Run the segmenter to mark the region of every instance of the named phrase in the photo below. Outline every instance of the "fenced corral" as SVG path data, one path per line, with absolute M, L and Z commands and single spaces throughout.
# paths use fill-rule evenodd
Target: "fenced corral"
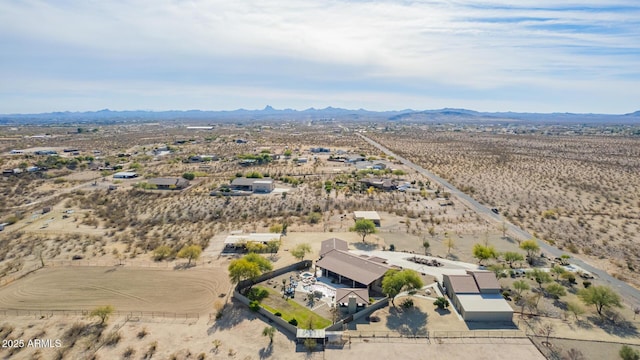
M 171 312 L 149 311 L 114 311 L 111 316 L 118 317 L 125 317 L 129 321 L 152 319 L 187 320 L 198 321 L 201 315 L 197 313 L 183 313 Z M 39 310 L 17 309 L 0 309 L 0 315 L 4 317 L 32 317 L 39 319 L 55 316 L 86 316 L 86 317 L 90 316 L 91 310 L 82 309 L 68 310 Z

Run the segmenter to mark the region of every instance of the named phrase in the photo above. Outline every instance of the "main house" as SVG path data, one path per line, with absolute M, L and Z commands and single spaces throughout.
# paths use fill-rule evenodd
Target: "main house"
M 384 275 L 390 268 L 386 263 L 385 259 L 363 255 L 359 256 L 348 252 L 348 246 L 346 241 L 336 238 L 332 238 L 322 242 L 321 246 L 320 259 L 316 261 L 316 267 L 321 269 L 323 276 L 329 277 L 335 279 L 337 283 L 351 286 L 351 288 L 361 288 L 381 290 L 381 282 Z
M 460 313 L 465 321 L 495 321 L 512 322 L 513 310 L 500 293 L 501 288 L 493 272 L 487 271 L 472 271 L 468 270 L 466 275 L 443 275 L 443 285 L 447 294 L 451 300 L 452 304 Z

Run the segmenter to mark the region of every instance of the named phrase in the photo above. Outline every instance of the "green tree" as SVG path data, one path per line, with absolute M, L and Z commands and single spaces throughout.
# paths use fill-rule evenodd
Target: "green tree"
M 356 232 L 362 236 L 362 241 L 365 242 L 365 237 L 371 234 L 375 234 L 377 231 L 375 227 L 375 223 L 371 220 L 365 219 L 358 219 L 353 227 L 349 229 L 349 231 Z
M 605 286 L 591 286 L 587 288 L 579 290 L 577 294 L 580 299 L 587 305 L 594 305 L 599 316 L 603 316 L 602 310 L 606 308 L 613 307 L 621 308 L 622 305 L 620 296 L 610 288 Z
M 425 255 L 429 255 L 430 243 L 428 240 L 424 239 L 422 243 L 422 245 L 425 251 Z
M 252 279 L 258 277 L 264 272 L 272 270 L 272 265 L 269 260 L 255 253 L 250 253 L 239 259 L 232 260 L 228 268 L 230 278 L 233 283 L 237 283 L 243 280 Z
M 423 287 L 423 283 L 419 275 L 416 271 L 408 269 L 401 270 L 391 269 L 385 273 L 382 282 L 382 289 L 384 294 L 391 298 L 392 304 L 395 308 L 394 298 L 401 292 Z
M 521 254 L 517 252 L 505 252 L 503 255 L 504 259 L 508 264 L 512 269 L 515 262 L 519 262 L 524 260 L 524 256 Z
M 537 254 L 540 249 L 540 248 L 535 238 L 532 239 L 524 241 L 520 244 L 520 248 L 526 251 L 527 253 L 527 259 L 530 265 L 532 265 L 534 260 L 534 256 Z
M 444 243 L 444 245 L 447 249 L 447 258 L 450 254 L 452 249 L 455 248 L 455 243 L 454 239 L 447 235 L 446 236 L 443 243 Z
M 164 245 L 160 245 L 153 251 L 154 259 L 154 260 L 159 261 L 161 261 L 167 258 L 172 254 L 173 250 L 168 246 Z
M 293 256 L 297 259 L 301 261 L 303 260 L 306 255 L 306 254 L 311 252 L 311 248 L 309 244 L 307 243 L 303 243 L 297 245 L 290 251 L 292 255 Z
M 489 259 L 496 258 L 498 253 L 497 252 L 493 246 L 486 246 L 478 243 L 473 246 L 473 256 L 479 260 L 479 264 L 482 265 L 482 262 Z
M 621 359 L 626 360 L 640 360 L 640 353 L 636 350 L 627 345 L 623 345 L 619 352 L 619 355 Z
M 269 337 L 270 343 L 271 344 L 273 343 L 273 339 L 276 331 L 275 327 L 271 326 L 268 326 L 264 328 L 261 335 Z
M 192 260 L 197 260 L 200 256 L 202 252 L 202 248 L 198 245 L 186 245 L 178 252 L 177 256 L 180 258 L 187 258 L 188 260 L 188 264 L 189 266 Z
M 561 285 L 557 283 L 552 283 L 547 286 L 545 290 L 547 294 L 556 299 L 561 298 L 559 297 L 564 296 L 567 294 L 565 288 Z
M 195 178 L 195 174 L 190 172 L 187 172 L 182 174 L 182 177 L 187 180 L 194 180 Z
M 506 274 L 504 273 L 505 267 L 503 264 L 495 263 L 496 264 L 492 264 L 487 267 L 487 270 L 494 272 L 496 278 L 506 277 Z
M 557 280 L 558 280 L 560 276 L 566 272 L 565 268 L 564 268 L 561 266 L 555 265 L 549 270 L 555 275 L 556 279 Z
M 574 314 L 576 321 L 578 320 L 578 316 L 584 314 L 585 311 L 578 302 L 567 302 L 566 306 L 568 311 Z
M 530 287 L 528 283 L 524 280 L 520 279 L 522 280 L 518 280 L 514 281 L 513 285 L 519 297 L 522 296 L 522 292 L 530 289 Z
M 538 269 L 534 269 L 528 272 L 528 273 L 536 282 L 538 284 L 539 290 L 543 291 L 543 284 L 548 283 L 552 281 L 552 279 L 548 272 Z
M 98 307 L 91 311 L 90 314 L 91 317 L 96 317 L 100 318 L 100 324 L 98 325 L 103 325 L 114 311 L 114 310 L 113 306 L 109 305 L 105 305 L 105 306 Z

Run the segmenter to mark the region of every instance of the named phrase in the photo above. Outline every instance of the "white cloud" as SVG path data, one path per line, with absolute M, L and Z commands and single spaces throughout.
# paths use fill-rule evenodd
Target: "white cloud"
M 355 1 L 337 0 L 320 2 L 291 0 L 275 1 L 267 0 L 225 1 L 212 0 L 68 1 L 49 2 L 34 0 L 28 2 L 0 2 L 0 44 L 23 44 L 7 50 L 16 54 L 15 59 L 2 59 L 0 74 L 25 67 L 24 56 L 37 64 L 37 54 L 47 62 L 45 51 L 60 51 L 50 56 L 68 61 L 67 73 L 64 65 L 34 66 L 33 71 L 51 79 L 73 78 L 75 86 L 85 85 L 89 88 L 114 76 L 132 77 L 126 82 L 155 83 L 172 82 L 172 89 L 202 85 L 198 79 L 205 79 L 222 88 L 249 87 L 281 96 L 296 95 L 292 85 L 299 81 L 302 90 L 318 82 L 313 95 L 326 94 L 322 98 L 331 99 L 332 85 L 352 81 L 351 87 L 390 86 L 370 89 L 370 93 L 394 94 L 389 88 L 406 88 L 395 93 L 399 97 L 433 100 L 433 87 L 458 88 L 463 92 L 502 91 L 520 88 L 543 92 L 566 87 L 567 82 L 580 83 L 581 90 L 596 94 L 608 84 L 613 84 L 640 97 L 640 90 L 628 89 L 620 77 L 632 75 L 631 83 L 640 77 L 637 65 L 640 55 L 640 9 L 635 1 L 584 1 L 520 0 L 505 6 L 505 1 Z M 470 99 L 459 97 L 458 108 L 473 103 Z M 526 98 L 515 99 L 513 104 L 526 103 Z M 0 92 L 16 85 L 4 83 Z M 441 98 L 455 98 L 451 90 Z M 228 77 L 239 76 L 237 85 Z M 565 107 L 577 108 L 578 102 L 574 102 Z M 351 107 L 360 107 L 355 97 Z M 189 102 L 178 95 L 175 101 Z M 9 104 L 0 103 L 0 111 Z M 478 96 L 476 102 L 488 101 Z M 27 68 L 21 76 L 30 75 Z

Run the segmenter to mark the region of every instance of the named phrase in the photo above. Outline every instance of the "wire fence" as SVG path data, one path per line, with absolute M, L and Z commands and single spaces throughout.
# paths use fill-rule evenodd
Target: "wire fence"
M 11 283 L 25 276 L 30 273 L 42 268 L 40 264 L 36 264 L 38 265 L 34 265 L 23 267 L 19 270 L 15 272 L 11 273 L 5 275 L 0 278 L 0 287 Z
M 45 268 L 66 267 L 110 267 L 119 266 L 137 268 L 183 269 L 192 268 L 218 268 L 222 267 L 219 263 L 215 263 L 209 259 L 205 259 L 198 261 L 193 261 L 189 264 L 188 262 L 179 262 L 175 261 L 169 262 L 119 260 L 45 260 Z M 35 264 L 29 266 L 23 267 L 19 270 L 0 277 L 0 287 L 7 285 L 33 272 L 43 268 L 41 264 Z
M 407 339 L 427 339 L 448 339 L 471 338 L 526 338 L 527 336 L 522 330 L 478 330 L 456 331 L 433 331 L 421 330 L 414 333 L 391 331 L 350 331 L 345 335 L 352 339 L 379 339 L 383 340 L 388 339 L 396 339 L 400 338 Z
M 144 268 L 160 268 L 171 269 L 196 268 L 217 268 L 221 266 L 219 263 L 214 263 L 210 260 L 205 260 L 193 261 L 189 264 L 188 262 L 169 261 L 151 261 L 129 260 L 119 260 L 49 260 L 44 262 L 47 267 L 64 267 L 68 266 L 89 267 L 105 267 L 118 266 Z
M 92 310 L 80 309 L 48 310 L 11 309 L 0 309 L 0 315 L 6 317 L 10 316 L 21 317 L 34 317 L 39 319 L 54 316 L 90 316 Z M 111 316 L 124 317 L 128 320 L 145 319 L 152 319 L 157 318 L 164 319 L 187 320 L 197 320 L 201 317 L 199 313 L 183 313 L 171 312 L 149 311 L 114 311 Z

